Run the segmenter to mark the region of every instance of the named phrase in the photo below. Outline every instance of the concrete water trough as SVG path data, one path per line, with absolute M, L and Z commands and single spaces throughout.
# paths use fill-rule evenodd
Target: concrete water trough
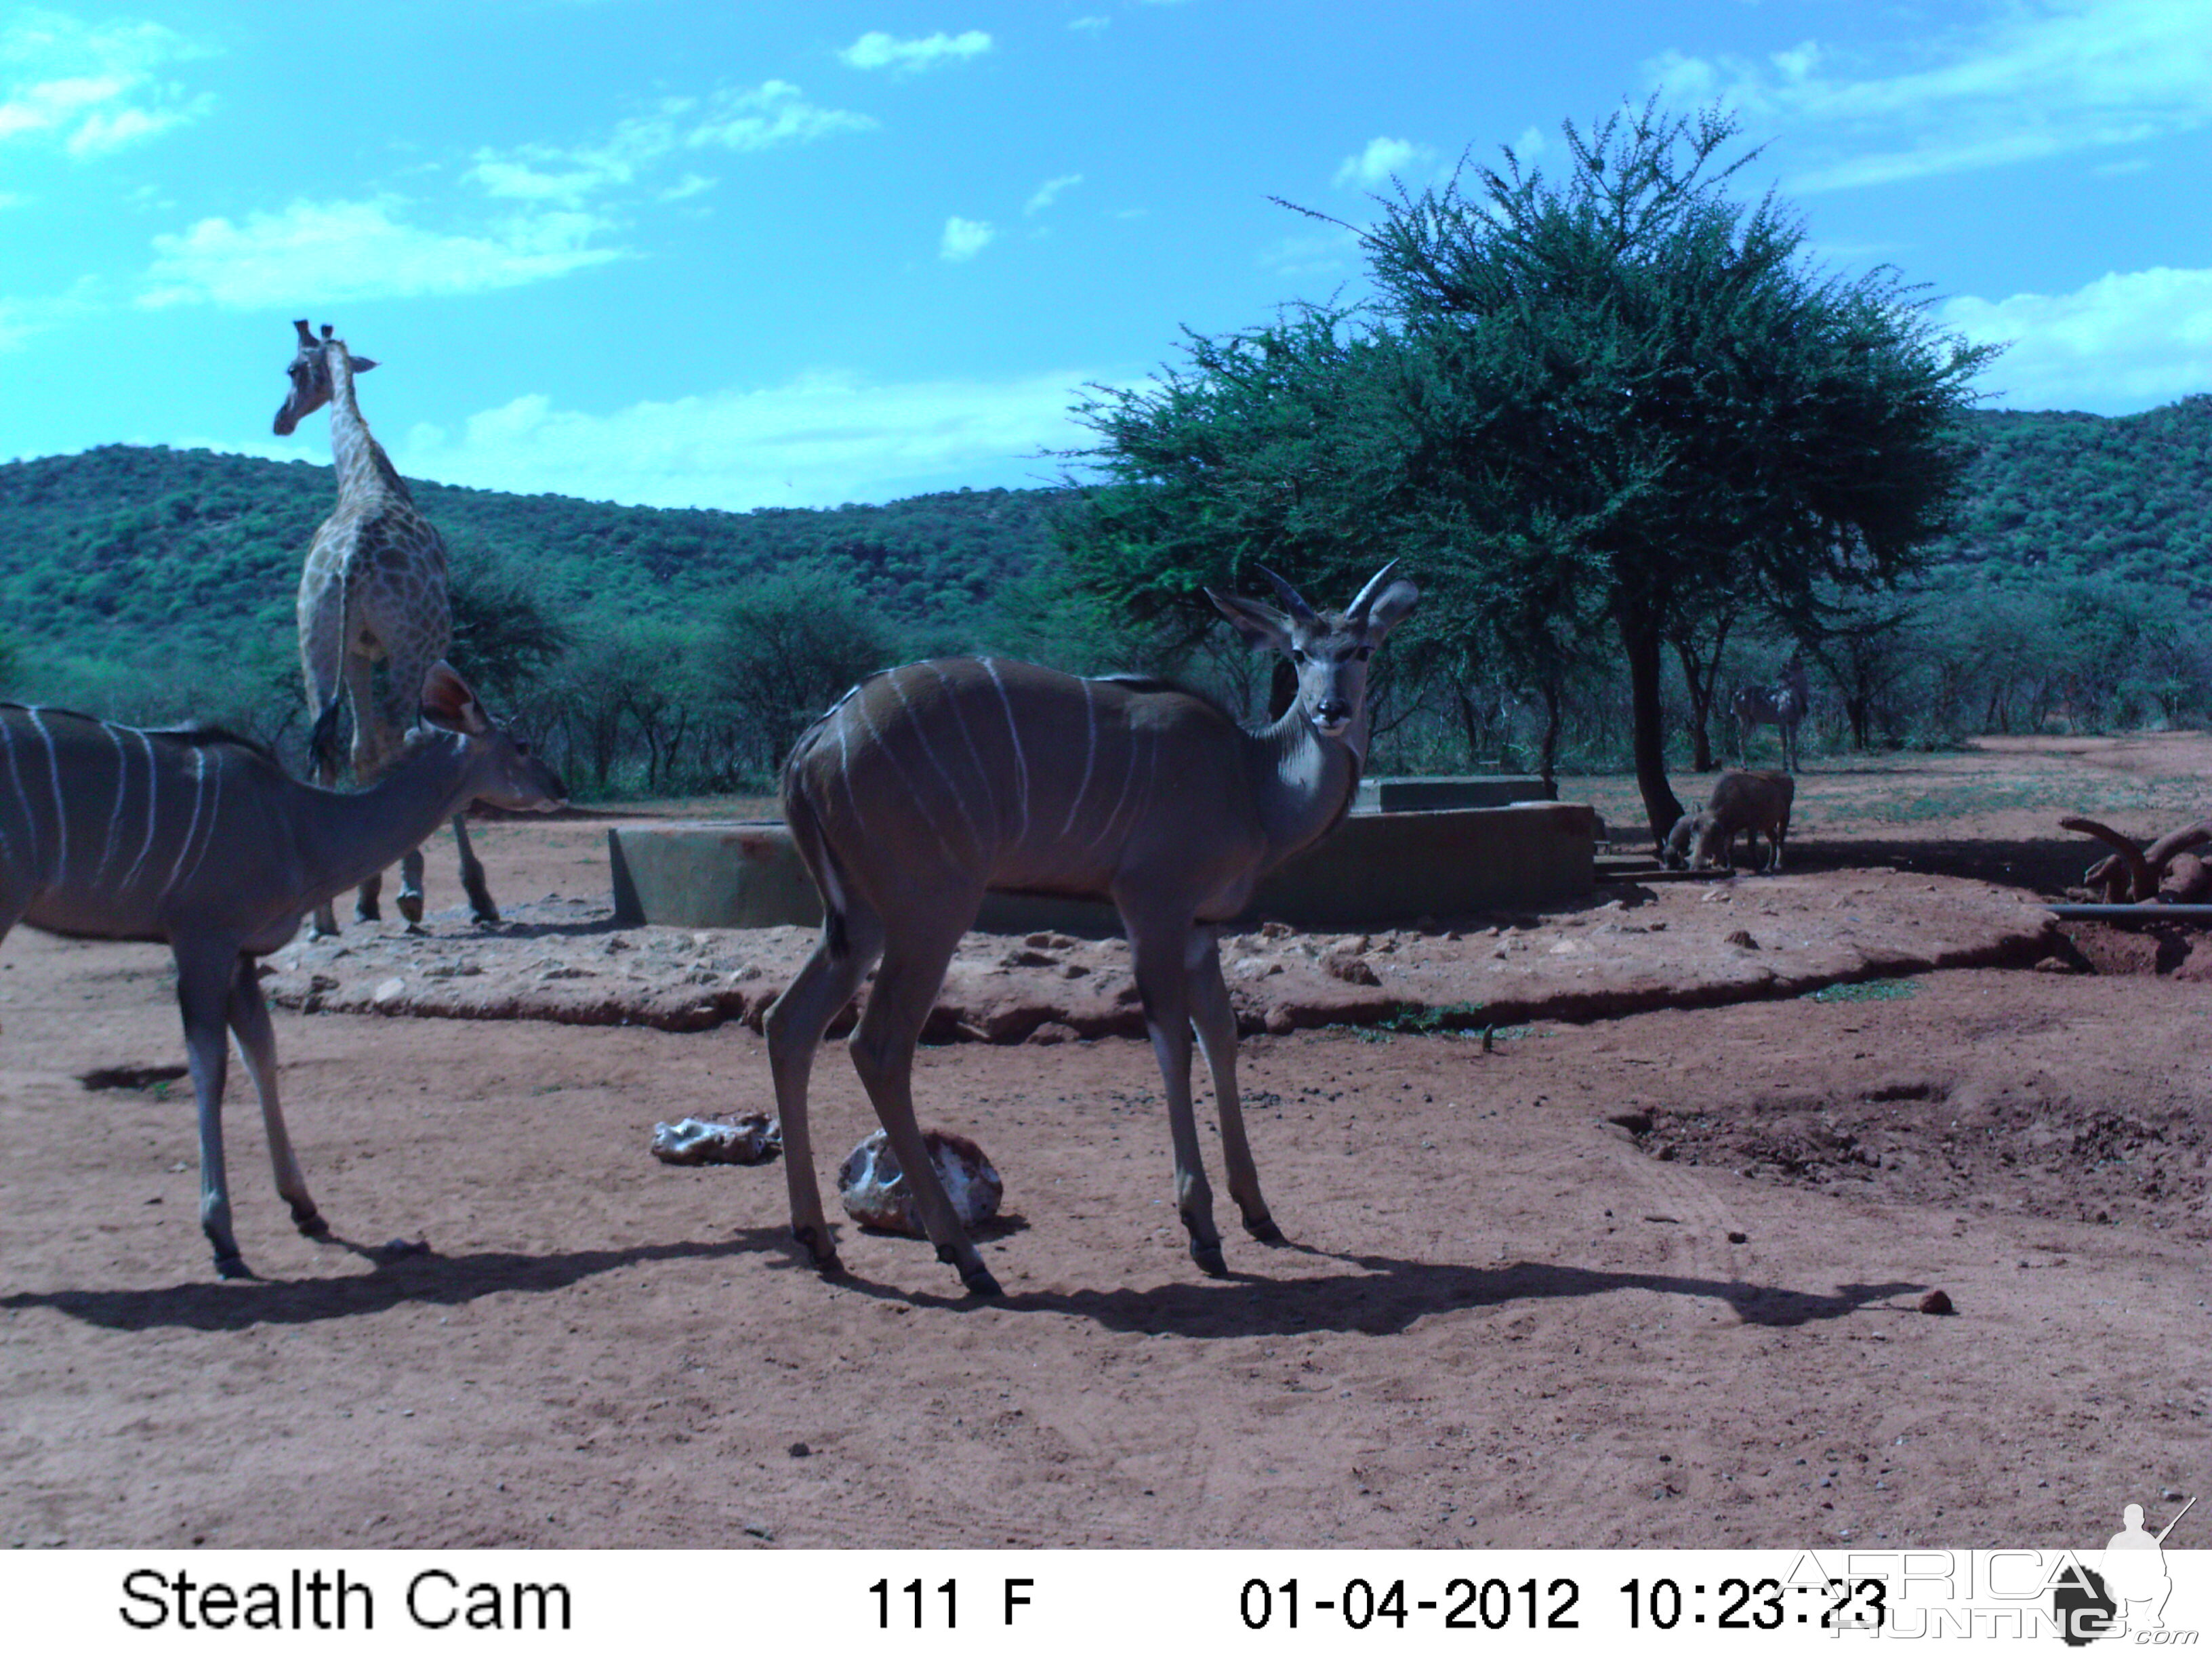
M 1435 787 L 1402 794 L 1393 786 L 1482 786 L 1507 797 L 1503 804 L 1433 810 L 1380 810 L 1359 802 L 1334 835 L 1263 881 L 1243 921 L 1279 921 L 1304 928 L 1344 929 L 1379 927 L 1474 911 L 1537 909 L 1586 896 L 1593 889 L 1595 812 L 1587 805 L 1549 801 L 1537 780 L 1488 777 L 1474 779 L 1372 780 L 1370 800 L 1435 799 Z M 682 821 L 611 827 L 609 846 L 617 923 L 722 927 L 818 925 L 819 899 L 782 823 Z M 976 927 L 986 932 L 1017 933 L 1050 930 L 1094 939 L 1119 933 L 1119 920 L 1110 905 L 1043 895 L 988 894 Z

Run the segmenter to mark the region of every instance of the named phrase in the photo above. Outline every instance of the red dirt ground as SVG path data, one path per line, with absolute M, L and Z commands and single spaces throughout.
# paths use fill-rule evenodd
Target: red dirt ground
M 739 1018 L 704 1030 L 279 1011 L 285 1097 L 312 1187 L 342 1240 L 299 1238 L 270 1185 L 250 1086 L 235 1078 L 228 1127 L 240 1243 L 262 1280 L 217 1283 L 199 1233 L 189 1086 L 86 1087 L 86 1074 L 182 1062 L 165 951 L 14 936 L 0 966 L 0 1542 L 81 1546 L 1291 1546 L 1990 1544 L 2094 1541 L 2122 1504 L 2201 1486 L 2206 1458 L 2207 1146 L 2212 1105 L 2196 936 L 2170 925 L 2146 939 L 2076 927 L 2026 968 L 1951 969 L 1808 998 L 1784 976 L 1753 1001 L 1509 1027 L 1497 1040 L 1332 1027 L 1248 1037 L 1242 1066 L 1262 1181 L 1291 1243 L 1269 1249 L 1231 1229 L 1229 1281 L 1203 1279 L 1184 1255 L 1150 1050 L 1127 1038 L 926 1048 L 917 1072 L 925 1121 L 974 1134 L 1006 1176 L 1008 1218 L 984 1245 L 1007 1299 L 975 1304 L 924 1243 L 841 1229 L 848 1279 L 826 1283 L 792 1257 L 781 1167 L 672 1170 L 647 1152 L 656 1121 L 769 1106 L 763 1043 Z M 2212 740 L 2179 736 L 1996 741 L 1962 755 L 1818 763 L 1802 781 L 1788 875 L 1718 890 L 1817 955 L 1877 868 L 1922 878 L 1925 917 L 1885 909 L 1875 933 L 1972 933 L 1994 884 L 2053 897 L 2097 852 L 2054 820 L 2081 811 L 2143 836 L 2202 816 Z M 1481 1000 L 1508 946 L 1561 986 L 1703 890 L 1653 888 L 1655 910 L 1571 913 L 1506 935 L 1480 917 L 1420 939 L 1429 1001 Z M 568 915 L 560 946 L 605 950 L 603 821 L 487 823 L 478 845 L 514 915 Z M 832 1050 L 816 1073 L 821 1176 L 873 1122 L 849 1066 Z M 364 954 L 552 950 L 546 922 L 478 938 L 449 911 L 424 941 L 351 935 Z M 1626 784 L 1598 779 L 1586 793 L 1616 824 L 1631 820 Z M 451 853 L 432 848 L 433 904 L 453 898 Z M 1711 966 L 1677 924 L 1685 982 Z M 431 1249 L 380 1264 L 370 1252 L 398 1236 Z M 1917 1310 L 1940 1287 L 1955 1314 Z

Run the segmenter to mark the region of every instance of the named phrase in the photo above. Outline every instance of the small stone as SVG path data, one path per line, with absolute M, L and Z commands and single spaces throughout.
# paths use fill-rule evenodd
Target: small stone
M 787 1455 L 795 1459 L 805 1458 L 812 1455 L 811 1447 L 804 1440 L 793 1442 L 787 1449 Z
M 1747 929 L 1738 929 L 1726 935 L 1725 943 L 1753 951 L 1759 949 L 1757 941 Z
M 1748 1241 L 1747 1233 L 1741 1231 L 1732 1231 L 1726 1234 L 1728 1242 L 1733 1244 L 1746 1244 Z
M 380 982 L 371 995 L 374 1005 L 380 1008 L 387 1008 L 398 1002 L 406 991 L 404 978 L 396 976 Z
M 1955 1311 L 1952 1300 L 1945 1291 L 1936 1288 L 1925 1294 L 1917 1304 L 1918 1310 L 1924 1314 L 1937 1316 L 1949 1316 Z

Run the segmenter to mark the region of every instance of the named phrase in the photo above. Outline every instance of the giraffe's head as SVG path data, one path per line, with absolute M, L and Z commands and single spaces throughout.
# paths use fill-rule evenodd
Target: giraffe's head
M 273 431 L 279 436 L 289 435 L 301 421 L 328 404 L 333 396 L 331 351 L 343 354 L 351 373 L 357 374 L 374 368 L 376 362 L 351 356 L 342 341 L 333 340 L 331 325 L 325 325 L 319 340 L 305 319 L 295 320 L 300 348 L 288 370 L 291 387 L 273 422 Z

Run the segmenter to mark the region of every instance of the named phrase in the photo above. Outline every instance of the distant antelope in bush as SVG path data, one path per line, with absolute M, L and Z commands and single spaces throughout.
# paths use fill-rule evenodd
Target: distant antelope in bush
M 450 647 L 451 618 L 445 546 L 368 428 L 355 396 L 354 376 L 376 367 L 374 361 L 352 356 L 327 324 L 318 341 L 304 319 L 295 321 L 300 348 L 288 371 L 292 386 L 272 425 L 276 435 L 289 435 L 304 417 L 328 404 L 339 501 L 316 532 L 306 560 L 297 600 L 298 632 L 313 726 L 311 755 L 319 781 L 330 786 L 340 772 L 336 729 L 342 702 L 350 705 L 353 726 L 351 763 L 356 781 L 369 781 L 393 760 L 422 675 Z M 476 921 L 495 923 L 499 915 L 467 833 L 464 812 L 453 817 L 463 882 Z M 402 849 L 398 908 L 410 924 L 423 915 L 423 856 L 419 845 Z M 355 913 L 362 921 L 377 918 L 381 870 L 368 872 L 359 886 Z M 318 937 L 337 931 L 332 906 L 325 900 L 316 910 L 313 931 Z M 388 700 L 376 696 L 374 669 L 379 659 L 387 664 Z
M 1366 661 L 1419 596 L 1384 567 L 1341 614 L 1320 614 L 1270 572 L 1282 609 L 1209 590 L 1211 601 L 1249 642 L 1285 651 L 1297 666 L 1298 696 L 1278 721 L 1254 732 L 1202 696 L 1152 679 L 1085 679 L 1016 662 L 959 659 L 908 665 L 863 680 L 799 739 L 783 771 L 783 811 L 824 903 L 821 942 L 765 1018 L 796 1237 L 823 1269 L 836 1267 L 807 1136 L 810 1070 L 824 1030 L 882 959 L 850 1050 L 938 1251 L 977 1296 L 1000 1289 L 961 1225 L 926 1152 L 910 1091 L 914 1049 L 952 953 L 988 889 L 1112 899 L 1122 919 L 1167 1103 L 1180 1211 L 1194 1261 L 1210 1275 L 1226 1273 L 1194 1123 L 1189 1076 L 1194 1025 L 1214 1083 L 1228 1183 L 1249 1234 L 1280 1238 L 1261 1192 L 1235 1083 L 1236 1021 L 1220 968 L 1214 925 L 1239 915 L 1263 875 L 1331 831 L 1349 809 L 1367 748 Z
M 1775 684 L 1745 686 L 1735 694 L 1732 705 L 1738 728 L 1740 759 L 1748 764 L 1748 743 L 1753 729 L 1760 725 L 1774 725 L 1779 732 L 1785 771 L 1797 769 L 1797 729 L 1810 708 L 1809 685 L 1801 655 L 1793 653 L 1784 666 L 1782 677 Z
M 487 715 L 462 678 L 440 661 L 422 682 L 422 722 L 376 784 L 356 794 L 325 791 L 289 778 L 265 748 L 217 730 L 140 731 L 55 709 L 0 704 L 0 939 L 18 921 L 66 937 L 166 942 L 171 946 L 198 1115 L 202 1224 L 222 1277 L 246 1275 L 232 1228 L 220 1116 L 226 1076 L 226 1026 L 235 1036 L 262 1103 L 276 1184 L 302 1233 L 326 1232 L 291 1148 L 278 1100 L 273 1031 L 258 981 L 255 959 L 289 941 L 306 911 L 384 866 L 474 799 L 515 810 L 553 808 L 566 797 L 561 781 Z

